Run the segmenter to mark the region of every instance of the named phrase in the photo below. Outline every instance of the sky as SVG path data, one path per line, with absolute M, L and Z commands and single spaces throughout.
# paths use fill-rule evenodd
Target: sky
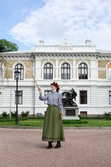
M 87 39 L 92 41 L 96 46 L 97 49 L 107 50 L 111 50 L 111 0 L 0 0 L 0 39 L 5 39 L 11 42 L 16 43 L 20 50 L 30 50 L 36 47 L 40 40 L 44 41 L 44 45 L 57 45 L 65 40 L 75 45 L 85 45 L 85 42 Z

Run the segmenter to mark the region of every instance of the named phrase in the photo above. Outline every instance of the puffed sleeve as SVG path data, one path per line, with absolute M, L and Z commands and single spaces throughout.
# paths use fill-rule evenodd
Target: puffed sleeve
M 45 96 L 42 95 L 42 93 L 39 94 L 39 99 L 42 101 L 48 100 L 48 94 Z
M 58 105 L 60 112 L 63 112 L 63 105 L 62 100 L 62 96 L 59 92 L 59 95 Z

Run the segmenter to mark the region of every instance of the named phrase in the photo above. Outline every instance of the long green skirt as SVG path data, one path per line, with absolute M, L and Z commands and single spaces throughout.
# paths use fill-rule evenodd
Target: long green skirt
M 43 141 L 54 142 L 61 141 L 65 141 L 63 128 L 61 116 L 59 110 L 57 106 L 48 106 L 48 107 L 45 114 L 43 129 L 42 138 Z

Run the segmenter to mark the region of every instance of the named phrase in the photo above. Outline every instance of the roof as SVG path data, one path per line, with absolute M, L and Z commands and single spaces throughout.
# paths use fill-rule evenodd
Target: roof
M 97 52 L 104 53 L 111 53 L 111 50 L 108 50 L 96 49 Z
M 1 55 L 12 54 L 24 54 L 39 53 L 111 53 L 111 51 L 109 50 L 104 50 L 96 49 L 96 46 L 92 41 L 88 40 L 85 41 L 85 45 L 74 45 L 69 42 L 66 42 L 66 39 L 65 41 L 60 43 L 61 44 L 55 45 L 44 45 L 44 42 L 39 41 L 39 43 L 35 46 L 36 47 L 30 50 L 22 50 L 10 52 L 2 52 Z

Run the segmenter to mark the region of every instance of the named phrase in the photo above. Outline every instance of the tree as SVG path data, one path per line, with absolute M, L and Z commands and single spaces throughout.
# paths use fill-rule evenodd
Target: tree
M 0 43 L 0 52 L 3 52 L 4 48 Z
M 14 43 L 6 40 L 4 39 L 0 39 L 0 52 L 4 52 L 17 51 L 18 50 L 18 46 Z

